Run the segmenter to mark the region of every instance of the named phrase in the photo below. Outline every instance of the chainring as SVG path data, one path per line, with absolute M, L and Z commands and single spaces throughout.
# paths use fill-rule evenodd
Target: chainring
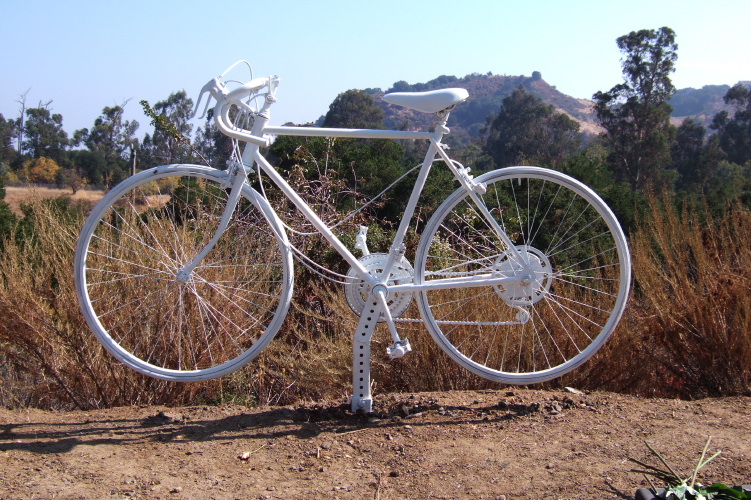
M 347 274 L 349 282 L 344 285 L 346 300 L 351 309 L 359 316 L 364 310 L 365 304 L 369 297 L 371 288 L 370 284 L 364 282 L 358 275 L 355 269 L 351 268 Z M 387 302 L 392 318 L 398 318 L 407 310 L 413 298 L 414 292 L 388 292 Z M 413 283 L 414 270 L 407 260 L 403 256 L 401 260 L 392 267 L 392 273 L 386 285 Z M 374 278 L 381 274 L 388 260 L 388 255 L 383 253 L 373 253 L 358 259 Z M 385 321 L 385 316 L 381 312 L 378 322 Z

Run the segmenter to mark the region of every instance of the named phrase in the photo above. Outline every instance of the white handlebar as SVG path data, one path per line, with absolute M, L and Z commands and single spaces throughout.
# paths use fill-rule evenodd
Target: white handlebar
M 267 86 L 269 82 L 269 78 L 256 78 L 231 91 L 227 95 L 227 99 L 241 99 L 262 88 Z
M 254 135 L 248 131 L 234 125 L 230 119 L 229 110 L 234 105 L 243 113 L 251 113 L 268 117 L 268 107 L 275 101 L 274 94 L 279 81 L 278 77 L 256 78 L 229 91 L 220 76 L 209 81 L 201 90 L 193 114 L 196 115 L 204 94 L 209 93 L 202 115 L 198 119 L 202 119 L 206 116 L 212 97 L 217 101 L 214 111 L 213 118 L 218 129 L 224 134 L 233 138 L 263 146 L 269 143 L 269 139 Z M 245 97 L 250 97 L 264 87 L 268 87 L 265 102 L 261 110 L 256 112 L 248 103 L 242 101 Z
M 224 83 L 217 77 L 208 82 L 201 90 L 193 114 L 196 115 L 202 99 L 205 93 L 209 93 L 205 107 L 199 119 L 203 119 L 206 116 L 212 96 L 218 103 L 222 102 L 227 103 L 230 101 L 238 101 L 269 85 L 270 78 L 257 78 L 243 84 L 235 89 L 228 91 Z

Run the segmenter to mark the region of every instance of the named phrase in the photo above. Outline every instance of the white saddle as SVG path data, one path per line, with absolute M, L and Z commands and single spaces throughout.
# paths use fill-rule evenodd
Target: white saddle
M 423 92 L 399 92 L 386 94 L 381 98 L 386 102 L 427 113 L 435 113 L 451 107 L 458 103 L 467 99 L 469 95 L 466 89 L 458 88 L 447 88 L 438 90 Z

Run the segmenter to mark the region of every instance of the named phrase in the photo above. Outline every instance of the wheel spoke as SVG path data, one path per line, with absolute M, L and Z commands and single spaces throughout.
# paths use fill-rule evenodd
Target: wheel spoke
M 84 227 L 77 250 L 75 274 L 83 311 L 95 334 L 115 356 L 132 367 L 150 375 L 175 380 L 200 380 L 222 375 L 254 358 L 280 328 L 291 294 L 291 256 L 281 227 L 271 227 L 259 205 L 266 202 L 249 190 L 245 191 L 228 226 L 203 260 L 184 277 L 181 272 L 213 237 L 225 208 L 227 195 L 221 171 L 200 167 L 185 166 L 168 173 L 144 172 L 115 187 L 95 208 Z
M 441 347 L 460 364 L 479 375 L 505 383 L 532 383 L 547 380 L 573 369 L 593 354 L 612 332 L 623 311 L 630 281 L 629 255 L 624 236 L 611 212 L 593 192 L 576 181 L 560 173 L 534 167 L 513 167 L 483 175 L 482 182 L 488 187 L 481 199 L 496 221 L 491 224 L 460 189 L 438 208 L 426 227 L 416 257 L 417 277 L 422 282 L 456 276 L 471 276 L 480 272 L 515 279 L 496 286 L 444 289 L 425 289 L 418 294 L 418 304 L 427 326 Z M 516 248 L 504 248 L 494 227 L 501 227 Z M 517 253 L 522 256 L 523 263 L 513 256 Z

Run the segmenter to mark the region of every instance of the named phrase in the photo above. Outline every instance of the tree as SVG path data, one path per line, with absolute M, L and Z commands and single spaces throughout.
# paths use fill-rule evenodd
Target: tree
M 49 103 L 44 104 L 40 103 L 39 107 L 26 110 L 26 120 L 24 124 L 24 134 L 23 149 L 34 158 L 48 157 L 58 162 L 64 159 L 64 153 L 69 141 L 67 134 L 62 127 L 63 117 L 59 114 L 52 114 L 48 108 Z
M 625 82 L 614 86 L 609 92 L 597 92 L 593 97 L 595 104 L 595 112 L 606 133 L 603 140 L 610 151 L 609 162 L 618 180 L 626 179 L 633 189 L 644 189 L 653 182 L 661 180 L 663 171 L 670 163 L 670 144 L 675 134 L 675 127 L 669 123 L 671 108 L 667 101 L 676 92 L 670 78 L 677 60 L 675 34 L 670 28 L 664 27 L 657 30 L 643 30 L 632 32 L 617 39 L 617 44 L 624 56 L 622 63 Z
M 331 104 L 323 122 L 323 126 L 329 128 L 383 129 L 384 112 L 376 105 L 372 96 L 360 90 L 349 90 L 338 95 L 336 99 Z
M 186 162 L 193 158 L 188 144 L 179 140 L 169 132 L 156 127 L 152 136 L 146 134 L 139 150 L 139 157 L 144 167 L 148 167 L 163 164 Z M 158 102 L 154 105 L 153 111 L 160 116 L 164 116 L 178 134 L 189 139 L 192 131 L 192 125 L 189 121 L 192 115 L 193 107 L 193 102 L 184 90 L 170 94 L 166 100 Z
M 194 147 L 210 165 L 216 168 L 223 168 L 224 164 L 231 154 L 233 147 L 232 139 L 220 132 L 213 121 L 213 110 L 209 110 L 209 112 L 203 126 L 197 130 L 195 140 L 192 142 Z
M 9 205 L 4 201 L 6 193 L 5 190 L 3 176 L 0 176 L 0 251 L 3 251 L 4 241 L 11 233 L 16 224 L 17 220 L 16 216 L 11 210 Z
M 717 172 L 719 164 L 726 157 L 719 146 L 719 140 L 717 135 L 713 135 L 705 142 L 706 130 L 701 124 L 697 123 L 691 118 L 687 118 L 677 130 L 676 136 L 671 148 L 671 157 L 673 167 L 679 175 L 678 182 L 678 187 L 688 192 L 707 195 L 708 180 Z
M 58 174 L 60 183 L 62 185 L 71 188 L 73 195 L 88 184 L 88 180 L 82 174 L 82 170 L 74 168 L 70 168 L 68 169 L 61 169 Z
M 13 140 L 15 133 L 15 125 L 13 121 L 7 121 L 0 112 L 0 164 L 10 164 L 15 157 L 16 153 L 13 147 Z
M 78 140 L 82 140 L 90 151 L 101 154 L 107 163 L 111 163 L 126 159 L 131 147 L 137 146 L 138 141 L 134 136 L 140 124 L 136 121 L 123 120 L 124 107 L 127 102 L 120 106 L 104 107 L 100 116 L 96 119 L 91 131 L 84 129 L 75 133 L 74 137 Z
M 43 157 L 25 161 L 22 167 L 28 177 L 28 181 L 38 183 L 44 183 L 49 184 L 56 183 L 57 179 L 57 175 L 60 168 L 58 164 L 53 159 Z
M 27 91 L 20 95 L 16 102 L 20 104 L 20 110 L 19 117 L 16 124 L 17 140 L 17 151 L 20 155 L 22 151 L 23 136 L 24 124 L 24 119 L 26 107 L 26 102 L 27 96 L 31 89 L 29 88 Z
M 558 167 L 567 156 L 575 153 L 581 145 L 581 137 L 578 123 L 564 114 L 556 112 L 555 106 L 545 104 L 540 98 L 526 91 L 521 85 L 503 100 L 499 113 L 488 117 L 484 134 L 484 152 L 491 156 L 498 168 L 518 164 L 537 164 L 550 167 Z
M 727 111 L 722 111 L 714 117 L 711 128 L 717 130 L 720 146 L 728 156 L 728 160 L 742 166 L 751 159 L 751 89 L 739 83 L 729 89 L 723 99 L 726 104 L 731 104 L 734 108 L 732 119 Z
M 87 150 L 80 149 L 78 150 L 73 150 L 69 152 L 69 159 L 71 164 L 71 168 L 78 170 L 88 181 L 87 183 L 91 183 L 95 185 L 104 185 L 108 187 L 122 179 L 124 175 L 119 168 L 114 170 L 111 165 L 106 164 L 104 158 L 100 155 Z

